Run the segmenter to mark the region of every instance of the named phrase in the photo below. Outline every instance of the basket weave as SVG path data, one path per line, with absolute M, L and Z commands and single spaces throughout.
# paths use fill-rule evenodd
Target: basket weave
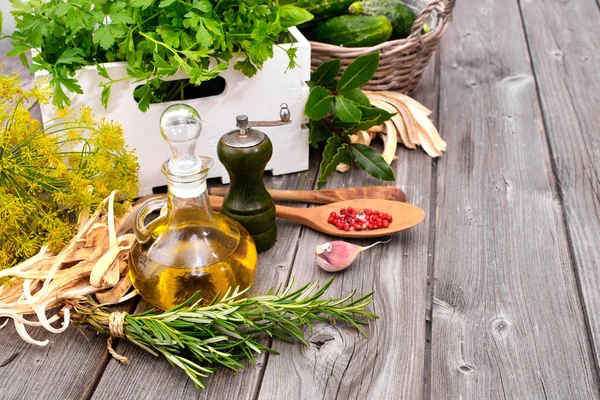
M 388 41 L 372 47 L 347 48 L 318 42 L 311 42 L 311 64 L 314 69 L 323 62 L 331 59 L 340 58 L 343 71 L 347 65 L 357 57 L 380 50 L 380 64 L 373 78 L 362 89 L 375 91 L 392 90 L 407 94 L 413 91 L 417 86 L 424 70 L 432 54 L 435 50 L 442 36 L 449 24 L 455 0 L 430 0 L 422 10 L 413 25 L 410 36 L 404 39 Z M 432 19 L 434 28 L 426 34 L 422 34 L 423 25 Z

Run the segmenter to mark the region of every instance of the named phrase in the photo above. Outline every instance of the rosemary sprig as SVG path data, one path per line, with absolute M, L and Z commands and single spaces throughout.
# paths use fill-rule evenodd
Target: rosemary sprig
M 237 289 L 228 291 L 221 302 L 214 301 L 208 306 L 201 307 L 198 293 L 183 304 L 162 313 L 152 310 L 139 314 L 129 314 L 124 317 L 123 331 L 127 339 L 152 354 L 164 356 L 170 364 L 183 370 L 199 389 L 205 387 L 204 379 L 216 370 L 210 365 L 221 365 L 236 371 L 244 368 L 241 360 L 248 359 L 255 364 L 255 354 L 266 352 L 278 354 L 275 350 L 263 344 L 259 340 L 262 334 L 292 342 L 298 341 L 308 345 L 301 327 L 306 326 L 312 331 L 312 323 L 316 321 L 331 322 L 343 321 L 355 327 L 366 337 L 361 325 L 368 325 L 368 320 L 380 317 L 365 310 L 372 300 L 373 292 L 355 299 L 355 290 L 343 299 L 322 297 L 332 283 L 332 279 L 319 289 L 318 282 L 309 283 L 298 289 L 292 291 L 292 281 L 283 291 L 270 289 L 265 295 L 241 298 L 249 289 L 241 291 Z M 110 312 L 97 305 L 92 299 L 86 302 L 73 304 L 74 320 L 86 324 L 103 333 L 109 333 Z

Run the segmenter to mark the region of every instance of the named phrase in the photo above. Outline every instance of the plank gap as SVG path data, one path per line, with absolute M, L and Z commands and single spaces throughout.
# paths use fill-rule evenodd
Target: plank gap
M 427 282 L 426 303 L 424 357 L 424 374 L 423 385 L 424 383 L 423 395 L 424 399 L 431 399 L 431 385 L 432 373 L 431 375 L 432 353 L 431 345 L 433 334 L 432 335 L 433 314 L 432 316 L 435 279 L 435 256 L 436 234 L 437 200 L 437 180 L 438 176 L 437 167 L 437 159 L 431 159 L 431 166 L 430 199 L 428 219 L 429 221 L 429 234 L 427 250 Z M 440 57 L 441 47 L 435 52 L 434 85 L 436 92 L 436 106 L 433 117 L 435 123 L 439 128 L 440 114 L 440 80 L 441 68 Z
M 538 75 L 538 71 L 533 61 L 534 56 L 531 49 L 530 35 L 525 22 L 521 0 L 517 0 L 519 15 L 525 38 L 525 42 L 529 60 L 530 67 L 533 73 L 537 107 L 540 111 L 542 119 L 543 140 L 545 141 L 549 155 L 549 160 L 554 181 L 554 189 L 560 205 L 562 223 L 564 226 L 568 253 L 573 274 L 577 289 L 577 300 L 583 312 L 583 320 L 585 324 L 587 339 L 590 345 L 590 350 L 594 367 L 596 373 L 593 376 L 595 385 L 600 387 L 600 366 L 597 361 L 599 356 L 598 349 L 599 343 L 594 343 L 593 328 L 590 318 L 590 312 L 587 308 L 583 291 L 582 280 L 573 243 L 573 238 L 568 218 L 564 192 L 561 183 L 560 174 L 556 159 L 556 153 L 550 140 L 548 123 L 549 117 L 541 102 L 542 96 Z M 596 4 L 600 7 L 600 0 L 596 0 Z

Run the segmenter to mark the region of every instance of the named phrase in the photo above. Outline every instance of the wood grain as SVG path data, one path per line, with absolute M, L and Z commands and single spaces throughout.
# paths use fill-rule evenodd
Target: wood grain
M 270 355 L 258 399 L 422 399 L 425 356 L 425 320 L 427 305 L 427 248 L 429 239 L 427 223 L 423 223 L 405 232 L 393 236 L 389 244 L 376 247 L 360 255 L 353 265 L 345 271 L 334 274 L 327 273 L 316 267 L 314 251 L 316 246 L 332 238 L 309 230 L 304 230 L 292 274 L 298 284 L 313 280 L 324 282 L 332 276 L 336 279 L 328 292 L 328 296 L 343 296 L 356 288 L 360 294 L 376 290 L 374 303 L 370 309 L 383 317 L 371 324 L 367 332 L 368 338 L 364 338 L 354 329 L 342 324 L 334 325 L 316 323 L 312 333 L 306 332 L 311 347 L 299 347 L 276 341 L 274 347 L 282 353 L 278 357 Z M 425 153 L 402 148 L 398 152 L 398 160 L 392 164 L 396 173 L 396 184 L 404 189 L 413 204 L 427 210 L 430 202 L 431 161 Z M 380 184 L 355 167 L 347 174 L 335 174 L 329 179 L 328 187 L 375 185 Z M 437 102 L 433 87 L 433 69 L 428 69 L 420 90 L 425 105 L 434 109 Z M 371 244 L 373 240 L 353 241 L 363 246 Z
M 432 350 L 432 379 L 431 398 L 466 399 L 516 398 L 589 399 L 598 397 L 598 386 L 569 252 L 560 203 L 558 199 L 533 78 L 517 2 L 483 0 L 475 3 L 457 2 L 453 21 L 441 44 L 440 125 L 450 146 L 438 166 L 438 225 L 435 254 L 435 275 Z
M 600 254 L 600 137 L 598 133 L 600 102 L 600 54 L 597 49 L 600 36 L 600 9 L 593 0 L 584 0 L 576 2 L 559 2 L 543 0 L 526 0 L 520 2 L 545 121 L 546 133 L 550 143 L 555 172 L 558 176 L 559 194 L 564 203 L 565 217 L 590 330 L 594 342 L 596 366 L 600 365 Z
M 339 201 L 370 198 L 371 199 L 382 199 L 406 202 L 406 194 L 399 188 L 391 186 L 370 186 L 368 187 L 344 188 L 313 190 L 268 190 L 274 201 L 279 201 L 283 200 L 288 201 L 326 204 Z M 228 190 L 228 186 L 221 188 L 215 188 L 210 190 L 211 195 L 225 196 Z
M 41 329 L 30 329 L 32 336 L 38 339 L 50 338 L 50 343 L 44 347 L 35 346 L 24 342 L 18 335 L 13 326 L 10 324 L 0 331 L 0 399 L 78 399 L 92 392 L 97 378 L 101 374 L 108 356 L 106 349 L 106 337 L 97 334 L 91 329 L 83 328 L 82 333 L 72 326 L 62 334 L 53 334 Z
M 207 380 L 207 390 L 198 391 L 184 373 L 168 364 L 166 360 L 156 358 L 128 343 L 124 343 L 118 346 L 117 351 L 133 359 L 130 365 L 122 365 L 115 360 L 111 360 L 94 394 L 93 399 L 135 398 L 142 399 L 166 398 L 171 399 L 253 399 L 262 379 L 265 357 L 258 357 L 257 366 L 249 365 L 247 370 L 237 373 L 220 368 L 216 374 Z M 287 281 L 296 252 L 302 227 L 294 222 L 278 220 L 278 241 L 272 249 L 260 254 L 255 286 L 252 292 L 260 293 Z M 286 189 L 296 188 L 309 189 L 314 185 L 318 168 L 318 155 L 313 153 L 308 171 L 283 177 L 270 176 L 264 180 L 267 188 Z

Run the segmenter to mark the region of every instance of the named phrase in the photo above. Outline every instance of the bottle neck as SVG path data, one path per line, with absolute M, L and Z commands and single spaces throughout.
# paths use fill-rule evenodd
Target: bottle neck
M 211 222 L 213 219 L 212 209 L 210 205 L 207 190 L 206 179 L 212 160 L 207 157 L 197 157 L 202 163 L 202 169 L 195 173 L 185 174 L 181 174 L 173 171 L 170 164 L 171 160 L 166 161 L 163 165 L 162 171 L 167 179 L 168 185 L 168 198 L 169 220 L 175 223 Z
M 206 190 L 196 197 L 179 197 L 169 190 L 168 197 L 168 207 L 169 211 L 168 216 L 170 223 L 178 224 L 182 223 L 186 224 L 195 222 L 203 224 L 213 222 L 213 214 L 208 195 Z

